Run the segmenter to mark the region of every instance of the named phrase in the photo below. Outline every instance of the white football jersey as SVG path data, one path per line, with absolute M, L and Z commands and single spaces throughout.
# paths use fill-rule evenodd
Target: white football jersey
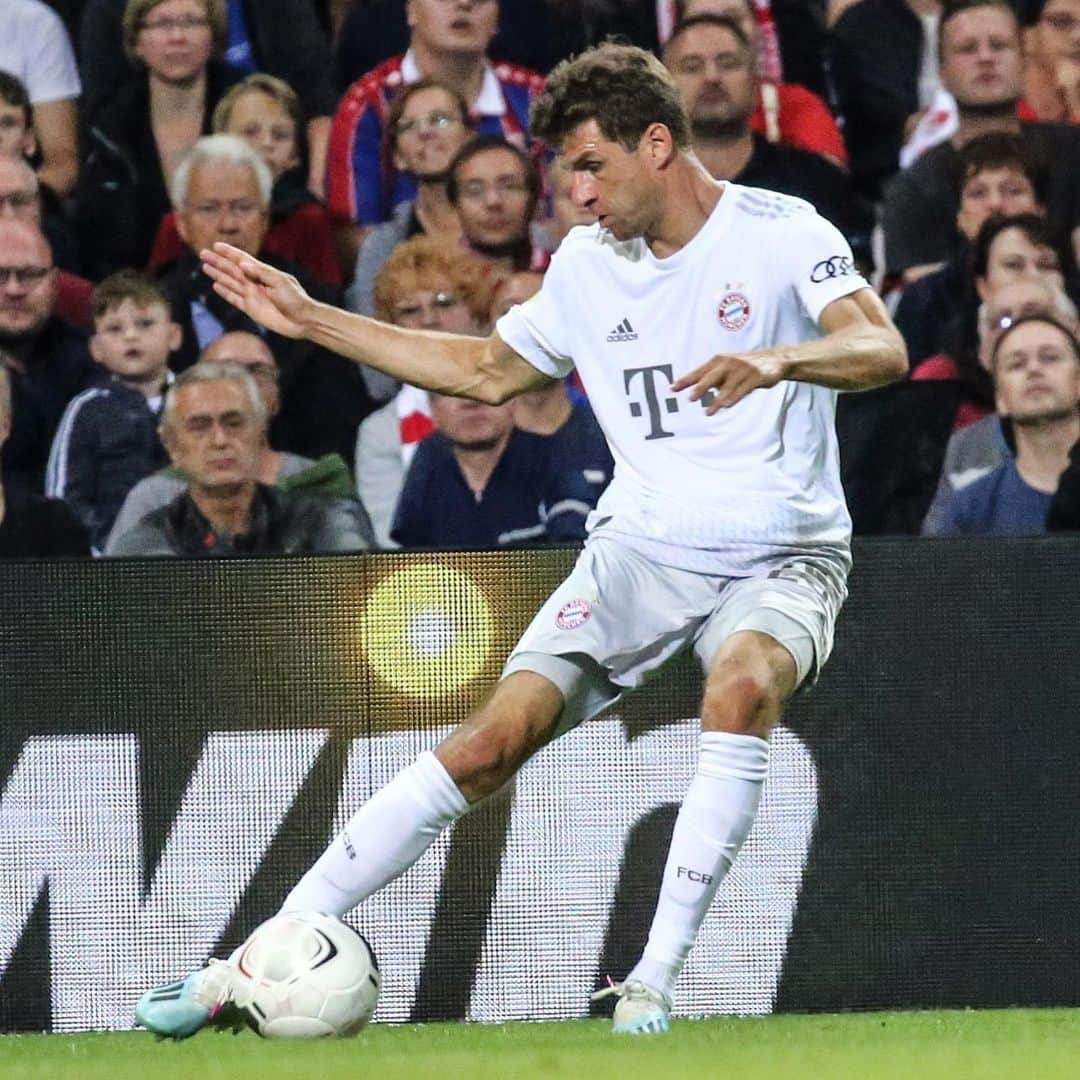
M 560 378 L 576 367 L 616 461 L 614 478 L 588 521 L 591 535 L 610 535 L 663 564 L 701 572 L 744 577 L 796 557 L 832 549 L 846 557 L 851 527 L 841 487 L 834 419 L 836 392 L 793 380 L 753 392 L 734 406 L 707 417 L 704 407 L 710 396 L 692 403 L 688 392 L 672 393 L 671 382 L 720 353 L 739 353 L 817 338 L 819 314 L 831 301 L 865 287 L 843 235 L 803 200 L 728 182 L 710 218 L 686 246 L 668 258 L 656 258 L 642 239 L 620 242 L 597 226 L 572 229 L 553 258 L 539 293 L 498 320 L 497 333 L 510 347 L 545 374 Z

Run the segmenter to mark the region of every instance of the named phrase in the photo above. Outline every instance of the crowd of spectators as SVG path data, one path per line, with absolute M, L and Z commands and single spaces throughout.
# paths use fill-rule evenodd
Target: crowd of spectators
M 1080 353 L 1076 299 L 1080 218 L 1080 0 L 80 0 L 3 0 L 0 20 L 0 555 L 214 555 L 411 548 L 478 548 L 577 542 L 615 467 L 583 391 L 571 378 L 496 407 L 420 391 L 309 344 L 265 331 L 220 299 L 201 270 L 198 251 L 223 240 L 296 275 L 313 296 L 396 325 L 478 335 L 540 288 L 549 258 L 568 231 L 593 219 L 570 199 L 570 177 L 529 134 L 529 107 L 558 60 L 615 33 L 658 53 L 684 96 L 697 155 L 712 176 L 807 199 L 848 238 L 860 268 L 886 299 L 909 348 L 910 378 L 875 392 L 841 396 L 837 417 L 843 476 L 857 534 L 1028 534 L 1080 527 Z

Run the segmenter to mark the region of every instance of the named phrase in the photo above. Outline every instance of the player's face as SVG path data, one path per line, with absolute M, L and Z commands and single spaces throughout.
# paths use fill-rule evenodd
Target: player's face
M 56 297 L 56 276 L 47 244 L 38 232 L 20 224 L 4 227 L 0 232 L 0 345 L 4 338 L 17 339 L 34 334 L 40 330 L 52 315 Z
M 1030 322 L 1012 331 L 1003 341 L 994 360 L 994 375 L 998 412 L 1018 423 L 1032 423 L 1064 419 L 1074 415 L 1080 402 L 1080 361 L 1066 335 L 1058 328 L 1048 323 Z
M 136 53 L 154 76 L 164 82 L 182 84 L 190 81 L 204 70 L 210 59 L 213 47 L 213 39 L 206 5 L 200 0 L 164 0 L 146 15 L 136 40 Z
M 594 215 L 595 219 L 619 241 L 645 235 L 663 211 L 663 196 L 651 166 L 647 136 L 643 138 L 636 149 L 628 151 L 621 144 L 605 139 L 595 119 L 582 123 L 568 135 L 561 149 L 560 167 L 567 168 L 572 172 L 571 197 L 578 207 Z
M 1004 106 L 1016 100 L 1020 95 L 1022 83 L 1022 60 L 1018 27 L 1014 17 L 1005 9 L 990 6 L 963 11 L 948 22 L 943 30 L 941 72 L 942 82 L 955 97 L 961 108 Z
M 498 0 L 407 0 L 406 13 L 413 41 L 427 48 L 442 52 L 471 53 L 484 54 L 497 29 L 499 9 Z
M 279 369 L 273 353 L 264 341 L 255 334 L 239 331 L 224 334 L 209 345 L 201 357 L 200 361 L 227 362 L 236 363 L 246 368 L 254 379 L 269 416 L 276 415 L 280 406 Z
M 757 92 L 751 52 L 726 28 L 700 24 L 688 30 L 674 40 L 665 55 L 665 61 L 680 91 L 695 133 L 706 136 L 712 132 L 723 135 L 733 128 L 740 128 L 747 122 L 755 107 Z
M 513 424 L 512 407 L 510 403 L 495 406 L 465 399 L 434 394 L 430 395 L 432 419 L 437 429 L 445 435 L 457 448 L 465 450 L 485 450 L 495 448 L 508 434 Z
M 684 19 L 706 14 L 723 16 L 734 21 L 749 39 L 753 39 L 757 26 L 756 19 L 751 9 L 752 0 L 689 0 L 684 6 Z
M 293 120 L 281 104 L 272 97 L 259 91 L 250 91 L 239 96 L 234 103 L 224 130 L 245 140 L 257 151 L 270 169 L 275 179 L 299 163 L 296 128 Z
M 4 219 L 24 221 L 37 225 L 40 221 L 40 203 L 37 186 L 29 167 L 21 160 L 9 159 L 0 157 L 0 220 Z
M 213 492 L 226 491 L 256 480 L 265 432 L 242 385 L 235 380 L 190 383 L 176 390 L 171 419 L 165 431 L 165 443 L 173 464 L 188 476 L 192 489 Z
M 1045 60 L 1054 65 L 1069 61 L 1080 62 L 1080 0 L 1048 0 L 1043 9 L 1036 28 L 1037 50 Z
M 95 333 L 90 342 L 90 350 L 96 361 L 121 378 L 139 382 L 160 381 L 164 376 L 170 352 L 179 347 L 181 340 L 181 328 L 172 320 L 169 308 L 157 302 L 141 307 L 128 297 L 95 320 Z
M 24 108 L 19 105 L 14 105 L 0 99 L 0 158 L 14 158 L 20 160 L 34 151 L 34 139 L 32 129 L 28 128 Z
M 976 282 L 980 297 L 984 298 L 1004 284 L 1025 279 L 1040 280 L 1055 288 L 1062 288 L 1064 283 L 1057 254 L 1050 247 L 1033 243 L 1024 231 L 1018 228 L 1008 228 L 999 233 L 992 243 L 988 255 L 986 277 Z
M 957 221 L 960 231 L 970 240 L 974 240 L 984 222 L 992 215 L 1012 215 L 1025 212 L 1037 212 L 1039 208 L 1032 183 L 1022 170 L 1008 167 L 980 170 L 963 182 Z
M 450 282 L 430 283 L 431 288 L 415 288 L 403 290 L 393 303 L 393 321 L 397 325 L 412 329 L 436 330 L 451 333 L 475 335 L 481 331 L 461 293 Z
M 204 162 L 192 168 L 185 203 L 177 213 L 177 227 L 182 238 L 191 250 L 197 253 L 219 241 L 227 242 L 252 255 L 258 255 L 268 226 L 268 214 L 263 205 L 254 171 L 248 165 L 223 162 Z
M 476 154 L 457 167 L 458 213 L 465 237 L 471 243 L 483 247 L 497 247 L 527 239 L 532 201 L 525 166 L 515 153 L 507 149 L 496 148 Z
M 421 179 L 434 179 L 445 176 L 455 152 L 470 138 L 471 131 L 454 98 L 440 87 L 429 87 L 411 94 L 404 106 L 395 133 L 395 165 L 400 171 L 409 172 Z

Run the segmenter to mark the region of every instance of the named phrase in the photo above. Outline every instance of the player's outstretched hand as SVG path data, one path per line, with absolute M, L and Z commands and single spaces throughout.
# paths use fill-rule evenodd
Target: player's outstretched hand
M 304 334 L 303 317 L 312 301 L 295 277 L 280 271 L 227 243 L 217 242 L 212 249 L 204 249 L 200 254 L 204 270 L 213 281 L 215 292 L 269 330 L 290 338 L 301 338 Z
M 671 385 L 676 392 L 691 387 L 690 397 L 693 402 L 710 395 L 705 410 L 707 415 L 712 415 L 720 409 L 733 406 L 754 390 L 773 386 L 783 378 L 783 364 L 780 356 L 772 350 L 764 350 L 759 352 L 716 356 L 692 371 L 682 376 Z

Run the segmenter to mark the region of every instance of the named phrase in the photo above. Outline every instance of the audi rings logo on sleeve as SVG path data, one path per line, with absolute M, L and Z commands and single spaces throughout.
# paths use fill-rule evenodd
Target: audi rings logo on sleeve
M 827 280 L 844 277 L 855 273 L 854 263 L 850 256 L 839 254 L 818 262 L 813 268 L 810 277 L 811 283 L 821 283 Z

